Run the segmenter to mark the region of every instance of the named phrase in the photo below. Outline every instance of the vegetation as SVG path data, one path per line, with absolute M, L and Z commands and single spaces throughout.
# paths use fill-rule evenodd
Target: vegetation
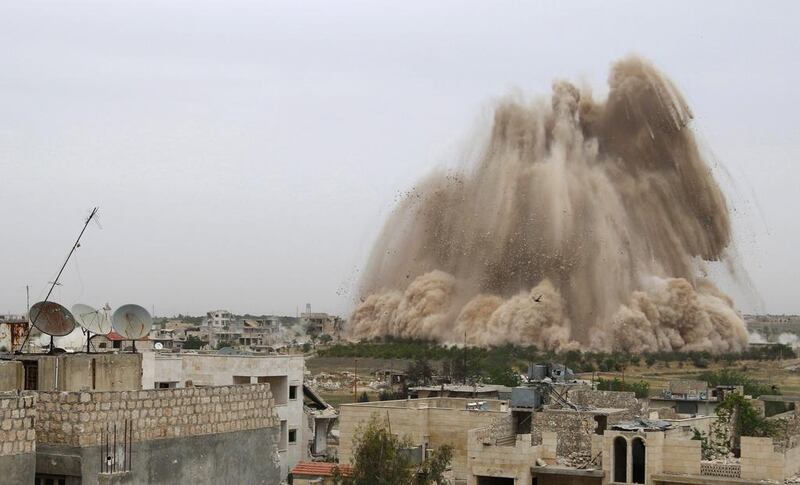
M 417 359 L 410 363 L 409 363 L 406 369 L 406 378 L 408 385 L 412 386 L 427 385 L 432 379 L 434 372 L 430 362 L 424 359 Z
M 597 383 L 597 389 L 600 390 L 619 391 L 634 392 L 637 398 L 643 398 L 648 397 L 650 386 L 648 382 L 644 381 L 628 381 L 624 382 L 618 378 L 610 379 L 606 379 L 600 378 Z
M 627 366 L 644 364 L 651 367 L 659 363 L 669 366 L 682 367 L 684 362 L 690 362 L 699 368 L 707 368 L 713 363 L 730 365 L 737 360 L 772 360 L 797 357 L 790 347 L 781 345 L 757 347 L 739 354 L 713 355 L 707 352 L 660 352 L 641 355 L 618 352 L 611 353 L 570 351 L 557 354 L 540 350 L 533 346 L 506 345 L 488 348 L 447 346 L 428 341 L 388 338 L 352 344 L 339 343 L 318 351 L 320 357 L 370 358 L 391 359 L 407 359 L 416 361 L 439 362 L 445 380 L 456 382 L 470 380 L 514 386 L 519 382 L 518 371 L 525 371 L 529 362 L 560 362 L 577 372 L 621 372 Z M 746 393 L 753 394 L 754 389 L 749 382 Z M 762 389 L 754 394 L 764 393 Z
M 420 464 L 414 465 L 408 452 L 412 445 L 408 438 L 398 438 L 387 429 L 377 415 L 373 415 L 366 426 L 358 428 L 353 443 L 354 447 L 353 472 L 349 477 L 342 476 L 338 469 L 334 469 L 334 482 L 338 485 L 371 485 L 375 484 L 398 485 L 443 485 L 447 483 L 444 474 L 452 459 L 453 448 L 446 445 L 439 448 Z
M 363 391 L 358 397 L 358 402 L 369 402 L 370 400 L 368 395 L 366 391 Z
M 228 347 L 234 347 L 237 343 L 225 340 L 220 340 L 217 345 L 216 350 L 219 350 Z
M 731 394 L 715 409 L 718 419 L 711 427 L 709 436 L 695 429 L 693 439 L 700 440 L 703 459 L 712 459 L 727 456 L 730 452 L 734 452 L 740 448 L 741 437 L 775 437 L 779 431 L 777 422 L 769 420 L 761 416 L 748 399 L 739 394 Z
M 760 383 L 752 379 L 742 372 L 730 369 L 723 369 L 716 371 L 706 371 L 698 374 L 697 379 L 705 381 L 712 387 L 723 385 L 738 386 L 743 386 L 745 394 L 755 397 L 762 395 L 779 394 L 781 393 L 775 386 L 771 386 Z
M 204 346 L 209 344 L 207 341 L 195 336 L 188 336 L 184 342 L 183 349 L 194 350 L 200 349 Z

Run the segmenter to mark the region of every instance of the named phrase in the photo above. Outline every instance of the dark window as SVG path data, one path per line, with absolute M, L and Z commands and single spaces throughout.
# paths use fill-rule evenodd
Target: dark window
M 290 386 L 289 389 L 289 399 L 293 399 L 292 400 L 297 398 L 297 390 L 298 386 Z
M 288 439 L 289 443 L 296 443 L 297 439 L 297 430 L 295 429 L 290 429 L 288 435 Z
M 595 415 L 594 419 L 596 423 L 596 427 L 594 433 L 594 434 L 599 435 L 603 435 L 605 430 L 607 427 L 607 416 L 603 415 Z
M 644 442 L 641 438 L 634 438 L 632 442 L 632 479 L 633 483 L 644 484 L 645 482 L 645 452 L 646 450 Z
M 623 483 L 627 482 L 627 442 L 625 438 L 621 437 L 616 437 L 613 444 L 614 454 L 613 469 L 615 482 Z
M 38 390 L 38 361 L 27 361 L 23 362 L 25 378 L 24 387 L 25 390 Z

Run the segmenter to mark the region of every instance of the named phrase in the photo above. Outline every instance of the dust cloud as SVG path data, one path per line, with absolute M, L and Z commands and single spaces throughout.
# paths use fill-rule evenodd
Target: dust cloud
M 491 135 L 477 163 L 458 171 L 434 172 L 406 195 L 387 222 L 372 252 L 362 284 L 362 298 L 350 318 L 350 334 L 355 338 L 390 336 L 430 339 L 451 343 L 466 341 L 469 345 L 532 344 L 550 350 L 581 349 L 643 351 L 740 351 L 747 345 L 748 332 L 732 301 L 703 276 L 704 262 L 725 260 L 732 233 L 726 200 L 699 150 L 689 124 L 693 114 L 678 89 L 646 60 L 631 56 L 616 63 L 609 74 L 609 95 L 603 102 L 566 81 L 555 81 L 550 100 L 506 100 L 496 107 Z

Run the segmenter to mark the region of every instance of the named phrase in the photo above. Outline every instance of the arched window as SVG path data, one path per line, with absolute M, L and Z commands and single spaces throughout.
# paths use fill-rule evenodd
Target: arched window
M 638 437 L 633 439 L 631 446 L 632 458 L 632 479 L 633 483 L 644 484 L 645 482 L 645 453 L 646 449 L 644 440 Z
M 613 468 L 613 477 L 614 482 L 623 483 L 627 482 L 627 441 L 623 436 L 619 436 L 614 439 L 613 446 L 614 451 Z

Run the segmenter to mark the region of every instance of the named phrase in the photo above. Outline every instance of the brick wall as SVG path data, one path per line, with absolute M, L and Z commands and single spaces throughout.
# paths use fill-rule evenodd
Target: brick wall
M 36 418 L 35 396 L 31 393 L 24 393 L 21 397 L 14 393 L 0 393 L 0 456 L 10 456 L 35 452 L 36 435 L 34 429 Z
M 274 404 L 268 383 L 248 385 L 129 391 L 95 392 L 65 392 L 51 391 L 38 393 L 36 431 L 38 441 L 42 444 L 87 447 L 101 444 L 101 436 L 108 423 L 121 423 L 125 420 L 132 420 L 133 442 L 204 435 L 278 426 L 278 419 L 274 413 Z

